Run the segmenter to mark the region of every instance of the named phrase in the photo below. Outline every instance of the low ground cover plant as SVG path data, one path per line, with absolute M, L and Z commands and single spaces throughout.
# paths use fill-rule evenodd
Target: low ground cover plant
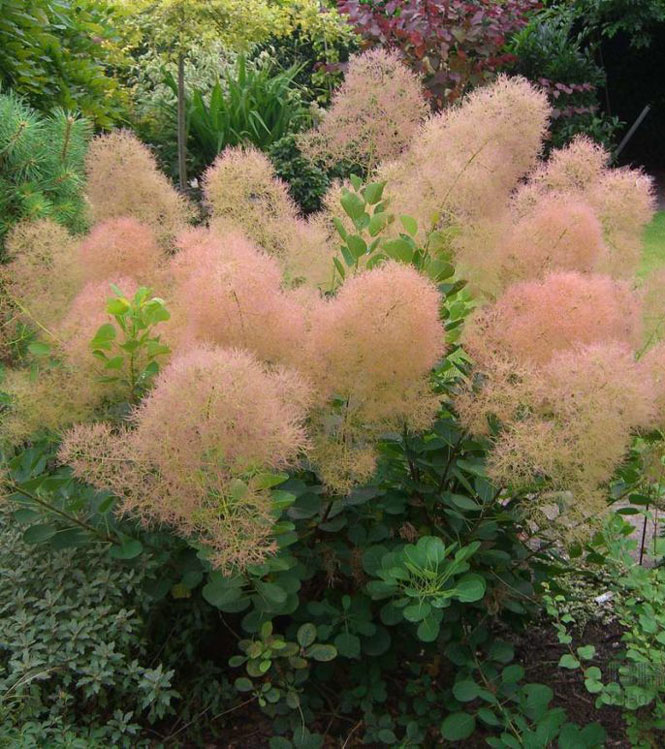
M 92 230 L 82 239 L 56 233 L 48 220 L 17 227 L 7 242 L 12 261 L 3 271 L 5 369 L 1 386 L 5 482 L 27 539 L 53 546 L 57 538 L 102 541 L 129 570 L 151 560 L 156 580 L 145 593 L 146 608 L 190 602 L 219 617 L 201 622 L 200 638 L 214 634 L 235 692 L 220 713 L 251 705 L 268 719 L 271 748 L 322 746 L 326 735 L 373 744 L 420 746 L 480 739 L 495 747 L 602 747 L 606 733 L 593 717 L 581 724 L 557 703 L 551 686 L 528 678 L 509 639 L 539 612 L 543 581 L 556 588 L 569 548 L 584 545 L 602 525 L 619 470 L 634 495 L 647 454 L 634 452 L 638 434 L 657 456 L 664 399 L 658 324 L 665 312 L 657 283 L 641 290 L 634 285 L 642 231 L 653 212 L 652 182 L 638 170 L 609 168 L 607 152 L 583 137 L 541 159 L 550 110 L 545 94 L 521 78 L 501 78 L 439 114 L 430 115 L 417 81 L 394 55 L 376 51 L 351 60 L 349 76 L 318 127 L 301 138 L 322 163 L 351 162 L 363 173 L 331 186 L 321 210 L 304 219 L 265 155 L 252 148 L 227 148 L 205 173 L 203 216 L 160 174 L 149 151 L 126 131 L 97 137 L 86 160 Z M 38 433 L 49 445 L 25 467 L 23 449 Z M 166 717 L 153 729 L 166 741 L 176 730 Z

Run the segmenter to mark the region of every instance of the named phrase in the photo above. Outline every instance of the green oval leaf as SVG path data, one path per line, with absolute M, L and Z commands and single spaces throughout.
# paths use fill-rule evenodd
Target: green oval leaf
M 311 623 L 306 623 L 301 625 L 297 633 L 297 640 L 299 645 L 304 648 L 308 647 L 315 641 L 317 633 L 316 626 Z
M 27 543 L 35 544 L 47 541 L 57 533 L 57 528 L 50 524 L 36 524 L 26 529 L 26 530 L 23 534 L 23 540 Z
M 457 712 L 448 715 L 441 725 L 441 733 L 444 738 L 450 741 L 460 741 L 469 738 L 475 730 L 476 724 L 475 717 L 464 712 Z

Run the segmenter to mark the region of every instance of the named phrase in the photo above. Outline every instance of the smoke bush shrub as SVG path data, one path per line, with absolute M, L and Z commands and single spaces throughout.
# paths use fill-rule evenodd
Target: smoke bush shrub
M 438 404 L 427 375 L 443 353 L 444 331 L 438 316 L 442 298 L 430 279 L 398 263 L 414 264 L 435 280 L 453 262 L 470 280 L 480 299 L 499 294 L 499 299 L 475 312 L 463 340 L 481 376 L 464 388 L 458 399 L 461 419 L 482 432 L 480 408 L 490 420 L 495 406 L 506 421 L 492 439 L 499 456 L 514 453 L 524 409 L 540 414 L 552 398 L 551 359 L 572 352 L 616 360 L 616 343 L 638 352 L 642 343 L 642 302 L 627 283 L 611 277 L 627 275 L 641 228 L 651 213 L 650 182 L 637 171 L 608 169 L 605 151 L 583 138 L 541 162 L 537 159 L 549 115 L 545 97 L 523 80 L 502 78 L 414 130 L 421 115 L 416 82 L 394 57 L 375 51 L 355 59 L 347 86 L 341 89 L 331 112 L 353 112 L 376 67 L 392 71 L 387 78 L 406 99 L 387 90 L 384 106 L 399 120 L 409 111 L 413 141 L 379 153 L 393 160 L 376 170 L 382 179 L 359 192 L 336 186 L 346 217 L 341 223 L 327 210 L 304 221 L 264 155 L 252 149 L 228 149 L 207 172 L 203 187 L 211 218 L 210 227 L 186 230 L 188 207 L 158 172 L 148 151 L 125 132 L 101 137 L 89 153 L 90 198 L 98 223 L 78 248 L 78 274 L 92 281 L 75 296 L 57 296 L 67 308 L 55 313 L 55 329 L 45 326 L 72 373 L 86 371 L 94 383 L 89 401 L 103 407 L 122 396 L 107 382 L 93 379 L 98 371 L 89 343 L 107 317 L 102 301 L 112 282 L 131 295 L 141 283 L 153 283 L 172 309 L 173 317 L 156 328 L 179 363 L 206 351 L 235 360 L 239 348 L 254 354 L 258 367 L 290 366 L 312 392 L 308 426 L 309 459 L 329 488 L 343 494 L 372 475 L 376 464 L 376 441 L 381 433 L 431 425 Z M 564 424 L 568 417 L 554 414 L 544 425 L 563 454 L 576 448 L 593 460 L 593 450 L 583 450 L 584 430 L 559 437 L 552 423 Z M 205 530 L 205 521 L 185 504 L 175 522 L 188 536 Z M 340 232 L 352 267 L 347 278 L 332 265 Z M 186 491 L 172 475 L 162 493 L 176 506 Z M 148 453 L 139 475 L 152 482 L 163 471 Z M 510 363 L 525 369 L 511 393 Z M 508 461 L 502 457 L 501 483 L 509 483 Z M 649 422 L 626 417 L 628 432 Z M 160 253 L 165 242 L 177 251 L 170 260 Z M 266 470 L 277 470 L 281 460 L 258 462 Z M 612 461 L 598 458 L 606 481 Z M 526 482 L 524 467 L 514 469 L 520 486 Z M 131 178 L 118 179 L 131 158 Z M 242 477 L 224 473 L 222 486 Z M 535 467 L 529 475 L 540 481 L 545 472 Z M 393 206 L 411 218 L 396 221 Z M 91 457 L 78 472 L 82 477 L 95 460 Z M 138 427 L 122 443 L 140 439 Z M 627 434 L 618 429 L 618 444 L 626 445 Z M 84 436 L 77 441 L 77 455 L 87 444 Z M 371 104 L 361 116 L 371 124 Z M 29 310 L 31 288 L 23 300 Z M 599 484 L 588 488 L 595 498 Z M 547 460 L 557 462 L 555 448 Z
M 173 324 L 167 334 L 173 337 L 177 348 L 190 347 L 198 342 L 207 342 L 230 348 L 239 347 L 253 352 L 262 359 L 271 362 L 290 362 L 304 337 L 304 312 L 294 297 L 281 288 L 283 278 L 279 263 L 272 257 L 256 249 L 239 233 L 222 234 L 206 229 L 195 229 L 180 238 L 180 251 L 172 260 L 170 270 L 174 280 L 172 294 L 174 313 Z M 210 303 L 214 298 L 214 309 Z
M 662 421 L 661 347 L 640 356 L 653 337 L 642 318 L 664 316 L 654 296 L 635 291 L 630 279 L 635 246 L 652 205 L 650 181 L 637 171 L 609 169 L 603 149 L 580 139 L 543 162 L 539 156 L 548 118 L 546 98 L 523 80 L 503 78 L 420 126 L 410 143 L 365 184 L 356 176 L 332 187 L 326 205 L 337 195 L 343 218 L 328 209 L 304 221 L 263 155 L 238 148 L 222 154 L 204 179 L 209 225 L 187 228 L 182 200 L 162 183 L 147 151 L 137 162 L 142 177 L 128 216 L 116 213 L 124 196 L 109 188 L 106 222 L 133 219 L 151 227 L 164 254 L 157 257 L 152 242 L 137 242 L 103 255 L 103 279 L 86 282 L 85 262 L 112 236 L 98 230 L 66 253 L 72 270 L 47 286 L 23 280 L 24 271 L 57 254 L 42 226 L 24 251 L 17 242 L 16 317 L 36 330 L 24 367 L 9 371 L 3 386 L 3 438 L 15 440 L 41 425 L 63 437 L 59 457 L 81 479 L 111 492 L 117 513 L 140 521 L 106 540 L 121 559 L 140 554 L 165 532 L 183 538 L 194 551 L 182 573 L 178 559 L 165 566 L 165 596 L 202 596 L 251 639 L 229 663 L 237 672 L 236 688 L 265 711 L 280 738 L 314 722 L 333 683 L 348 714 L 362 713 L 365 741 L 432 735 L 463 742 L 479 720 L 522 745 L 539 730 L 555 741 L 565 720 L 545 685 L 529 685 L 488 622 L 488 615 L 521 627 L 532 606 L 539 576 L 555 575 L 548 544 L 585 539 L 604 511 L 609 486 L 636 433 L 647 434 Z M 119 323 L 112 283 L 128 295 L 145 281 L 122 274 L 153 275 L 150 281 L 167 312 L 146 333 L 169 346 L 159 373 L 141 392 L 106 378 L 96 357 L 101 330 Z M 6 479 L 12 490 L 58 501 L 41 468 L 36 477 Z M 386 705 L 388 679 L 406 679 L 414 693 Z M 505 702 L 477 707 L 481 682 L 505 691 Z M 417 713 L 418 689 L 443 693 L 443 704 Z M 105 193 L 101 172 L 90 183 L 103 214 Z M 40 307 L 53 317 L 43 323 L 23 311 Z M 83 512 L 67 505 L 51 524 Z M 99 141 L 116 176 L 111 142 Z M 116 137 L 127 153 L 137 146 L 122 134 Z M 436 657 L 446 664 L 433 676 L 429 667 Z M 156 192 L 154 204 L 142 190 L 150 183 Z

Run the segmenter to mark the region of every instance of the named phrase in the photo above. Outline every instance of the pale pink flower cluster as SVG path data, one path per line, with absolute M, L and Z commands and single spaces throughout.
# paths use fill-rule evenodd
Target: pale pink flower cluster
M 89 196 L 95 227 L 79 244 L 49 223 L 19 227 L 9 245 L 15 260 L 1 273 L 18 318 L 33 323 L 62 359 L 30 391 L 23 371 L 8 378 L 17 403 L 2 429 L 14 439 L 41 425 L 57 431 L 80 421 L 64 440 L 62 456 L 82 478 L 115 491 L 124 510 L 202 540 L 212 548 L 215 563 L 223 569 L 260 560 L 273 549 L 271 502 L 260 477 L 305 458 L 333 492 L 343 493 L 375 472 L 377 438 L 381 433 L 429 427 L 440 404 L 430 385 L 430 370 L 445 352 L 439 290 L 412 268 L 391 261 L 368 271 L 363 261 L 336 291 L 331 288 L 332 259 L 340 247 L 331 225 L 341 185 L 333 186 L 322 214 L 303 220 L 265 156 L 252 149 L 229 149 L 219 157 L 203 179 L 209 224 L 188 229 L 193 210 L 159 172 L 149 151 L 127 132 L 97 138 L 88 156 Z M 364 101 L 381 103 L 358 114 L 363 124 L 339 136 L 367 148 L 361 158 L 387 159 L 375 172 L 388 181 L 389 211 L 417 218 L 421 237 L 432 225 L 444 231 L 461 274 L 469 279 L 478 305 L 464 338 L 476 372 L 455 403 L 465 427 L 493 443 L 489 468 L 498 484 L 523 490 L 538 484 L 562 501 L 570 494 L 574 518 L 597 513 L 604 486 L 636 430 L 665 424 L 664 348 L 657 346 L 636 364 L 646 336 L 653 340 L 651 319 L 663 315 L 657 284 L 636 294 L 630 283 L 642 230 L 652 211 L 651 182 L 638 171 L 609 169 L 605 151 L 583 138 L 539 162 L 549 112 L 545 96 L 521 78 L 502 78 L 421 125 L 423 110 L 412 78 L 391 55 L 358 57 L 329 117 L 315 137 L 320 139 L 336 115 L 351 114 L 364 84 Z M 93 423 L 122 393 L 96 381 L 90 341 L 100 324 L 111 321 L 104 309 L 113 282 L 127 294 L 146 284 L 164 298 L 173 318 L 156 329 L 173 349 L 155 385 L 128 423 Z M 385 76 L 385 92 L 373 82 L 377 69 Z
M 465 345 L 476 361 L 481 365 L 497 356 L 508 357 L 520 362 L 546 363 L 556 352 L 598 342 L 621 342 L 637 350 L 642 339 L 642 323 L 639 299 L 626 282 L 616 281 L 607 276 L 582 274 L 574 272 L 562 272 L 548 275 L 544 280 L 524 281 L 511 285 L 496 303 L 480 308 L 467 325 L 464 336 Z
M 546 130 L 549 112 L 546 97 L 522 78 L 502 77 L 491 85 L 477 89 L 456 106 L 448 108 L 428 120 L 403 156 L 379 170 L 379 175 L 389 180 L 389 193 L 400 206 L 400 212 L 413 216 L 424 229 L 433 223 L 452 223 L 466 225 L 482 218 L 495 218 L 504 210 L 511 191 L 536 164 Z
M 615 343 L 597 343 L 578 349 L 572 348 L 554 355 L 544 367 L 529 373 L 529 393 L 511 394 L 513 412 L 505 423 L 505 430 L 497 440 L 489 461 L 489 472 L 498 484 L 528 492 L 539 480 L 550 490 L 571 493 L 564 508 L 570 531 L 574 536 L 578 522 L 583 527 L 606 511 L 607 499 L 602 490 L 625 455 L 634 431 L 652 426 L 654 415 L 653 386 L 629 347 Z
M 283 278 L 280 266 L 274 258 L 258 250 L 239 232 L 230 232 L 222 236 L 214 230 L 200 228 L 192 230 L 179 238 L 179 251 L 170 263 L 169 272 L 172 282 L 171 293 L 173 320 L 169 327 L 174 329 L 173 342 L 176 347 L 184 348 L 206 342 L 228 347 L 239 347 L 253 352 L 267 362 L 291 361 L 302 342 L 304 334 L 304 310 L 292 293 L 282 288 Z
M 1 303 L 15 306 L 23 320 L 38 325 L 48 326 L 61 318 L 80 285 L 80 272 L 74 251 L 75 240 L 65 228 L 47 219 L 34 222 L 23 222 L 14 227 L 6 240 L 6 250 L 11 262 L 0 266 L 0 281 L 4 289 Z
M 368 479 L 374 471 L 376 457 L 375 438 L 378 433 L 410 427 L 417 430 L 425 428 L 433 421 L 439 406 L 439 400 L 431 394 L 428 377 L 432 368 L 444 353 L 444 331 L 439 316 L 439 294 L 432 284 L 412 268 L 391 262 L 348 280 L 333 299 L 318 304 L 310 313 L 308 372 L 323 407 L 318 414 L 319 428 L 312 458 L 327 483 L 340 491 L 348 491 L 352 485 Z M 334 395 L 339 403 L 334 414 L 330 415 L 329 402 Z
M 272 165 L 266 156 L 255 148 L 238 148 L 226 149 L 206 172 L 203 183 L 205 199 L 212 218 L 212 224 L 221 235 L 227 230 L 240 229 L 260 248 L 277 258 L 281 265 L 287 282 L 294 286 L 304 281 L 312 286 L 321 286 L 329 282 L 333 251 L 329 245 L 331 237 L 319 218 L 308 221 L 299 216 L 296 205 L 290 197 L 285 183 L 276 177 Z
M 609 155 L 602 147 L 585 137 L 579 136 L 570 145 L 553 153 L 530 177 L 528 181 L 515 195 L 513 201 L 513 214 L 522 215 L 532 212 L 539 203 L 547 202 L 576 201 L 591 207 L 601 225 L 606 251 L 599 257 L 594 269 L 618 277 L 633 277 L 639 262 L 643 229 L 652 217 L 655 207 L 652 180 L 640 171 L 628 168 L 612 169 L 608 167 Z
M 134 428 L 115 431 L 107 424 L 80 425 L 68 433 L 61 446 L 60 458 L 72 466 L 77 476 L 102 488 L 111 488 L 122 501 L 122 512 L 131 512 L 147 521 L 167 524 L 211 547 L 211 563 L 224 569 L 259 562 L 276 547 L 272 532 L 274 517 L 265 475 L 267 468 L 278 470 L 290 466 L 309 444 L 304 424 L 308 405 L 308 385 L 296 372 L 283 369 L 269 370 L 248 352 L 230 349 L 200 347 L 176 357 L 132 416 Z
M 127 130 L 120 130 L 98 136 L 91 142 L 86 158 L 86 193 L 91 209 L 91 215 L 94 222 L 123 217 L 132 217 L 152 227 L 161 244 L 168 247 L 175 235 L 194 219 L 195 213 L 193 206 L 173 187 L 165 175 L 161 173 L 149 148 L 140 142 L 137 137 Z
M 555 271 L 568 270 L 589 273 L 605 262 L 608 251 L 603 239 L 602 227 L 596 213 L 588 204 L 578 200 L 564 198 L 554 201 L 539 201 L 533 210 L 510 225 L 504 235 L 496 244 L 496 255 L 491 269 L 498 274 L 498 287 L 503 288 L 516 281 L 534 279 Z
M 331 166 L 344 161 L 360 169 L 369 176 L 378 164 L 398 157 L 410 143 L 429 111 L 419 79 L 401 61 L 396 53 L 377 48 L 350 59 L 344 82 L 334 95 L 330 109 L 326 112 L 317 128 L 300 136 L 299 143 L 303 152 L 315 161 Z
M 121 217 L 102 221 L 95 225 L 90 232 L 78 246 L 79 260 L 86 281 L 101 281 L 119 274 L 132 277 L 142 282 L 149 283 L 153 280 L 164 256 L 157 242 L 154 232 L 150 226 L 130 217 Z

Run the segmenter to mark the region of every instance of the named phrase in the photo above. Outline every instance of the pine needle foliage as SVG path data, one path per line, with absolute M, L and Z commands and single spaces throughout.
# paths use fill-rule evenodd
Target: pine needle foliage
M 39 115 L 13 93 L 0 94 L 0 258 L 5 235 L 18 221 L 50 219 L 75 232 L 82 231 L 85 226 L 85 205 L 82 191 L 84 183 L 84 159 L 92 128 L 87 120 L 58 108 L 46 117 Z

